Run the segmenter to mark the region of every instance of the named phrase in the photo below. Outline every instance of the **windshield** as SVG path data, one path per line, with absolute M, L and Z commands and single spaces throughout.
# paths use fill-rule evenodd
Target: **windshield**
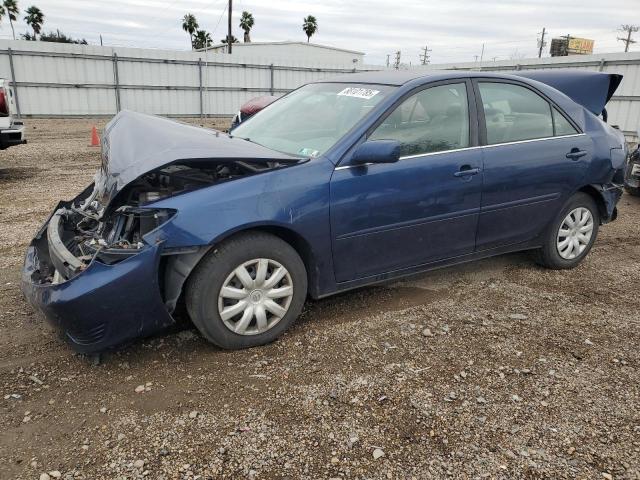
M 366 85 L 339 83 L 320 83 L 306 85 L 282 98 L 237 127 L 232 132 L 233 136 L 243 138 L 281 152 L 308 157 L 317 157 L 328 150 L 377 104 L 391 92 L 395 87 L 380 85 Z

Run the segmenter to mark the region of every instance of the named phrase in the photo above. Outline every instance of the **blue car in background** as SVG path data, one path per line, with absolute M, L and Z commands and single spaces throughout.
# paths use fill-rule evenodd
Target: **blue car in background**
M 306 85 L 279 99 L 227 134 L 126 111 L 113 118 L 103 134 L 102 164 L 91 185 L 72 201 L 60 202 L 27 249 L 22 281 L 23 291 L 79 352 L 98 352 L 153 333 L 173 324 L 175 307 L 183 301 L 193 323 L 209 341 L 229 350 L 273 342 L 296 320 L 307 297 L 318 298 L 346 290 L 431 269 L 515 251 L 533 250 L 538 263 L 553 269 L 573 268 L 585 258 L 595 241 L 600 226 L 615 219 L 623 181 L 626 150 L 623 135 L 599 118 L 622 78 L 618 75 L 581 71 L 495 73 L 490 72 L 362 72 Z

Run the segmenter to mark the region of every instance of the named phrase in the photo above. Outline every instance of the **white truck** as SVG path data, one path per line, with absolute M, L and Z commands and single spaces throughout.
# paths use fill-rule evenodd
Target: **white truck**
M 24 136 L 24 126 L 22 121 L 15 119 L 16 109 L 14 93 L 6 79 L 0 78 L 0 151 L 10 147 L 26 143 Z

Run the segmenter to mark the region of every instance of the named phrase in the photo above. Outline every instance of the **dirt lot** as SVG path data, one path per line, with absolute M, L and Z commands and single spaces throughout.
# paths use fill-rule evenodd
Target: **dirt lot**
M 27 121 L 30 144 L 0 152 L 0 479 L 58 478 L 105 479 L 128 478 L 399 478 L 640 478 L 640 275 L 640 200 L 624 195 L 618 221 L 603 228 L 592 254 L 574 271 L 546 271 L 534 265 L 526 254 L 511 255 L 432 273 L 307 304 L 303 318 L 285 337 L 270 346 L 238 352 L 219 351 L 189 328 L 141 341 L 94 364 L 73 353 L 21 297 L 18 277 L 25 245 L 59 199 L 72 197 L 89 182 L 99 162 L 99 151 L 89 147 L 91 120 Z

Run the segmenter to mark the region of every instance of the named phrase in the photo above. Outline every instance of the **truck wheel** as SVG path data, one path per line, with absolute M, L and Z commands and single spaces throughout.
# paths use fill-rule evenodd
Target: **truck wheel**
M 537 262 L 550 269 L 570 269 L 576 267 L 588 254 L 597 236 L 600 220 L 598 208 L 592 197 L 585 193 L 580 192 L 572 196 L 562 209 L 547 232 L 543 247 L 537 251 Z
M 240 349 L 266 344 L 278 338 L 299 316 L 307 294 L 307 273 L 303 262 L 295 250 L 288 244 L 276 236 L 260 232 L 251 232 L 234 237 L 224 242 L 206 255 L 194 270 L 188 281 L 186 289 L 186 304 L 190 317 L 203 336 L 219 347 L 227 349 Z

